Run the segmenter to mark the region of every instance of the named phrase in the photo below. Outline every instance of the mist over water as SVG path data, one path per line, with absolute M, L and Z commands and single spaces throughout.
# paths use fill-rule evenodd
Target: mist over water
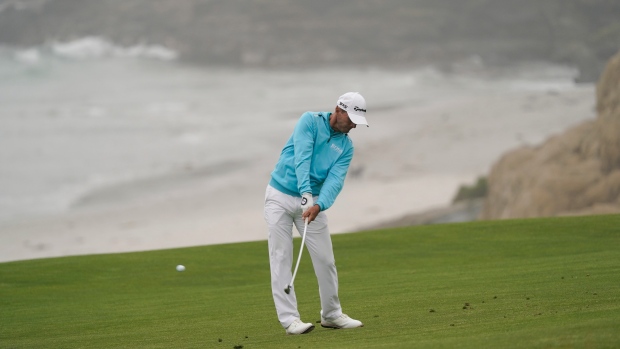
M 346 91 L 360 91 L 368 101 L 369 128 L 353 130 L 351 136 L 357 145 L 353 168 L 363 169 L 364 176 L 381 179 L 428 174 L 482 175 L 490 164 L 489 156 L 480 157 L 472 153 L 465 162 L 450 157 L 463 157 L 463 152 L 442 153 L 435 143 L 457 148 L 462 139 L 492 137 L 492 131 L 479 124 L 480 135 L 470 135 L 458 125 L 465 125 L 476 116 L 463 113 L 437 115 L 431 111 L 438 106 L 475 98 L 513 94 L 547 94 L 580 89 L 572 82 L 576 72 L 572 68 L 540 63 L 492 71 L 475 58 L 456 66 L 449 75 L 433 67 L 405 70 L 335 68 L 304 70 L 221 69 L 192 67 L 175 62 L 173 53 L 146 48 L 120 49 L 108 44 L 82 40 L 83 49 L 65 45 L 63 50 L 44 48 L 18 49 L 2 48 L 0 52 L 0 223 L 88 207 L 104 206 L 171 195 L 183 182 L 190 191 L 192 183 L 215 188 L 234 188 L 251 179 L 262 183 L 258 190 L 263 190 L 273 166 L 298 117 L 305 111 L 332 111 L 337 97 Z M 567 118 L 563 124 L 544 125 L 544 120 L 533 126 L 519 138 L 501 144 L 506 149 L 515 144 L 540 142 L 551 132 L 556 132 L 578 120 Z M 381 158 L 370 155 L 370 151 L 383 147 L 392 155 Z M 391 147 L 406 139 L 415 138 L 413 147 L 402 144 L 395 153 Z M 498 121 L 510 126 L 510 121 L 497 114 Z M 505 149 L 493 149 L 498 155 Z

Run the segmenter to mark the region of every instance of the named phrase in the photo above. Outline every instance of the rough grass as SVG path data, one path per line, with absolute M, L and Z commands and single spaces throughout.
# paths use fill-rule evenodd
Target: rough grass
M 328 330 L 319 327 L 306 336 L 287 336 L 277 321 L 271 297 L 266 241 L 136 253 L 84 256 L 0 263 L 0 348 L 277 348 L 620 348 L 620 215 L 480 222 L 405 228 L 333 236 L 340 281 L 340 297 L 346 313 L 365 322 L 365 327 L 353 330 Z M 320 308 L 316 281 L 309 259 L 304 257 L 295 284 L 303 321 L 317 322 Z M 186 272 L 175 271 L 176 264 L 185 264 Z

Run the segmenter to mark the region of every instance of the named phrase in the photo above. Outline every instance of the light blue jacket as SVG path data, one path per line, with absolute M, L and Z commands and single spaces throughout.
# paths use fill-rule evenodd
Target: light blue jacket
M 343 187 L 345 178 L 354 152 L 353 144 L 347 134 L 334 131 L 329 125 L 330 112 L 306 112 L 300 118 L 291 136 L 284 147 L 275 168 L 271 174 L 270 185 L 285 194 L 300 197 L 303 193 L 310 192 L 315 196 L 320 196 L 316 202 L 322 211 L 326 210 L 331 207 Z

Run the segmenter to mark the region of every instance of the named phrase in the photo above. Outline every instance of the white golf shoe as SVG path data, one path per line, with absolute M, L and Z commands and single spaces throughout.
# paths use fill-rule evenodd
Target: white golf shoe
M 312 331 L 315 327 L 313 324 L 309 323 L 303 323 L 301 320 L 297 319 L 293 321 L 293 323 L 286 328 L 286 333 L 290 335 L 306 334 Z
M 321 326 L 325 328 L 344 329 L 363 327 L 363 323 L 361 321 L 350 318 L 347 314 L 343 314 L 335 319 L 330 320 L 326 319 L 321 316 Z

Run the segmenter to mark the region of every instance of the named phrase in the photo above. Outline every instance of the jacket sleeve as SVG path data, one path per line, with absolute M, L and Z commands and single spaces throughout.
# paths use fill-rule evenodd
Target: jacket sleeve
M 321 189 L 317 203 L 320 207 L 322 211 L 326 210 L 332 206 L 336 198 L 342 190 L 347 172 L 354 153 L 354 149 L 351 145 L 340 157 L 332 167 Z
M 299 194 L 310 192 L 311 194 L 312 190 L 310 183 L 310 172 L 315 136 L 315 130 L 316 126 L 311 113 L 307 112 L 303 114 L 295 127 L 293 134 L 294 154 L 294 160 L 295 172 L 297 179 Z

